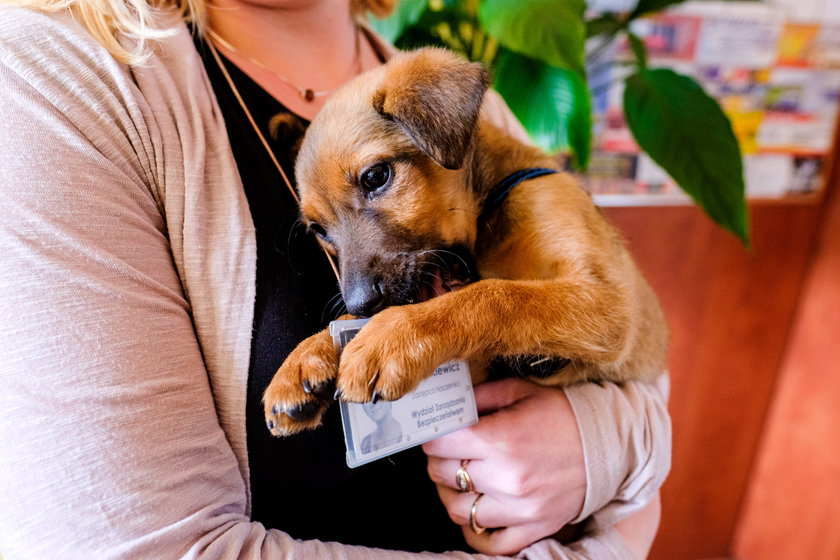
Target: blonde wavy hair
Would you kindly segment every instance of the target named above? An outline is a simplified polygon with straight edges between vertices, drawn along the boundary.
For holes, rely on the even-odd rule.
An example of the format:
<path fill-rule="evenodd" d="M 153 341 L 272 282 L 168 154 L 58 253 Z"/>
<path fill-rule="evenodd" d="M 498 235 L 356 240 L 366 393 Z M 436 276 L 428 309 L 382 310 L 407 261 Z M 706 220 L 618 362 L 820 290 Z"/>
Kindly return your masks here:
<path fill-rule="evenodd" d="M 213 0 L 6 0 L 0 1 L 45 12 L 70 12 L 118 61 L 131 65 L 142 65 L 150 56 L 152 42 L 161 40 L 172 35 L 176 29 L 161 26 L 157 16 L 158 7 L 173 7 L 179 11 L 184 21 L 192 22 L 201 33 L 206 26 L 207 4 Z M 378 17 L 386 17 L 391 11 L 398 0 L 350 0 L 351 10 L 358 18 L 368 11 Z M 123 38 L 132 39 L 127 42 Z"/>

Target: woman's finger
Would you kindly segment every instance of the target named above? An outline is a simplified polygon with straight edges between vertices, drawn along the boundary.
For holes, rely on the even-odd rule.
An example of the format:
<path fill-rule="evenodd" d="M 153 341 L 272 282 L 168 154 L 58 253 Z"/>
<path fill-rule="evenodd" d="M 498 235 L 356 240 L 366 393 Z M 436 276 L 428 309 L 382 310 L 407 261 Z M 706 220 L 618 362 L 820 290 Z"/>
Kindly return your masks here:
<path fill-rule="evenodd" d="M 459 472 L 463 469 L 464 473 L 461 477 L 468 486 L 467 492 L 494 494 L 500 499 L 508 499 L 513 496 L 521 498 L 528 496 L 522 495 L 516 495 L 517 484 L 523 484 L 514 479 L 515 471 L 513 469 L 501 475 L 497 472 L 487 470 L 493 468 L 490 462 L 478 459 L 466 461 L 451 459 L 442 459 L 434 457 L 428 457 L 427 468 L 428 475 L 435 484 L 445 486 L 455 491 L 464 491 L 459 482 Z"/>
<path fill-rule="evenodd" d="M 484 431 L 480 423 L 437 438 L 423 444 L 422 449 L 428 456 L 454 460 L 471 459 L 480 459 L 486 457 L 490 451 L 490 446 L 487 440 L 480 436 Z"/>
<path fill-rule="evenodd" d="M 476 486 L 470 470 L 471 464 L 474 468 L 476 464 L 471 461 L 467 462 L 461 460 L 451 459 L 442 459 L 434 457 L 428 457 L 427 471 L 430 478 L 435 484 L 444 486 L 457 491 L 461 490 L 460 484 L 457 480 L 458 474 L 462 469 L 465 474 L 463 478 L 470 485 L 468 489 L 472 491 L 480 491 Z"/>
<path fill-rule="evenodd" d="M 494 495 L 475 493 L 463 493 L 444 486 L 437 486 L 440 498 L 447 510 L 452 521 L 461 526 L 470 526 L 470 514 L 475 504 L 475 522 L 481 527 L 494 529 L 532 522 L 524 508 L 516 507 L 511 507 L 511 501 L 500 502 Z"/>
<path fill-rule="evenodd" d="M 537 523 L 529 523 L 476 534 L 469 526 L 462 528 L 465 539 L 470 546 L 480 553 L 494 555 L 513 556 L 537 540 L 541 539 L 546 531 Z"/>
<path fill-rule="evenodd" d="M 485 463 L 481 460 L 468 460 L 442 459 L 429 456 L 427 466 L 428 474 L 432 481 L 456 491 L 466 491 L 479 493 L 486 492 L 494 493 L 499 491 L 493 483 L 496 480 L 492 477 L 482 477 Z M 463 482 L 465 487 L 460 486 Z"/>
<path fill-rule="evenodd" d="M 507 378 L 495 381 L 490 381 L 480 384 L 474 388 L 474 393 L 477 407 L 480 414 L 484 414 L 491 413 L 499 409 L 507 407 L 528 396 L 534 387 L 532 383 L 522 379 L 512 378 Z"/>
<path fill-rule="evenodd" d="M 502 503 L 490 495 L 457 492 L 445 486 L 437 486 L 439 495 L 453 522 L 461 526 L 465 539 L 469 545 L 479 552 L 494 555 L 513 555 L 534 542 L 555 531 L 557 528 L 547 528 L 544 523 L 534 521 L 532 517 L 526 514 L 523 507 L 512 507 L 509 501 Z M 476 532 L 471 525 L 471 511 L 473 515 L 473 522 L 485 531 Z"/>

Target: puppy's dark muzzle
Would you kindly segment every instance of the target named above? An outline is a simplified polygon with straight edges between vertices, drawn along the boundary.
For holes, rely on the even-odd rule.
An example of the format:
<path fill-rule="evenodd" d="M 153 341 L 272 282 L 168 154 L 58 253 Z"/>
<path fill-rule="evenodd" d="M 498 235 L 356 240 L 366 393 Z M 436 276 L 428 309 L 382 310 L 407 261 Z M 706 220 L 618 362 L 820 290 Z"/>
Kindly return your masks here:
<path fill-rule="evenodd" d="M 347 287 L 343 295 L 345 304 L 349 313 L 359 317 L 369 317 L 380 311 L 386 306 L 385 287 L 381 281 L 371 280 L 360 280 Z"/>
<path fill-rule="evenodd" d="M 456 290 L 479 279 L 474 257 L 466 246 L 455 245 L 433 250 L 423 250 L 416 253 L 401 253 L 399 258 L 386 260 L 377 257 L 366 264 L 367 273 L 362 273 L 356 268 L 345 267 L 346 280 L 342 287 L 342 292 L 348 313 L 361 317 L 369 317 L 390 306 L 411 304 L 428 300 L 447 292 Z"/>

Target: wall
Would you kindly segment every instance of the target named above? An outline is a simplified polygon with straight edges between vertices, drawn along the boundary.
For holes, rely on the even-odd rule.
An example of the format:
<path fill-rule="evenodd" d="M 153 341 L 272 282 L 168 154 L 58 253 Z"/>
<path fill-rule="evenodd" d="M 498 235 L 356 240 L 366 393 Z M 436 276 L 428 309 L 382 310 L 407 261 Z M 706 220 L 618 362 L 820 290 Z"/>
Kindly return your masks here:
<path fill-rule="evenodd" d="M 840 342 L 840 151 L 835 149 L 826 173 L 826 196 L 751 204 L 753 248 L 745 249 L 693 207 L 604 208 L 607 215 L 623 232 L 639 264 L 658 293 L 669 319 L 672 337 L 669 358 L 672 383 L 670 406 L 674 430 L 673 470 L 662 491 L 663 507 L 662 523 L 650 557 L 654 560 L 705 560 L 724 557 L 740 560 L 838 560 L 840 551 L 840 455 L 835 448 L 840 438 L 840 364 L 836 348 Z M 840 127 L 836 128 L 834 146 L 840 146 Z"/>
<path fill-rule="evenodd" d="M 833 560 L 840 558 L 840 457 L 836 447 L 840 440 L 840 356 L 837 348 L 840 343 L 840 193 L 836 187 L 826 205 L 794 325 L 757 461 L 738 527 L 734 549 L 738 560 L 788 559 Z"/>
<path fill-rule="evenodd" d="M 640 265 L 659 294 L 669 319 L 672 336 L 669 363 L 672 379 L 671 409 L 674 429 L 674 454 L 672 474 L 663 489 L 663 522 L 651 555 L 651 559 L 688 560 L 728 556 L 742 502 L 798 301 L 808 259 L 809 249 L 819 218 L 818 204 L 756 204 L 752 208 L 753 249 L 745 249 L 731 236 L 714 225 L 694 207 L 605 208 L 608 217 L 623 231 Z"/>

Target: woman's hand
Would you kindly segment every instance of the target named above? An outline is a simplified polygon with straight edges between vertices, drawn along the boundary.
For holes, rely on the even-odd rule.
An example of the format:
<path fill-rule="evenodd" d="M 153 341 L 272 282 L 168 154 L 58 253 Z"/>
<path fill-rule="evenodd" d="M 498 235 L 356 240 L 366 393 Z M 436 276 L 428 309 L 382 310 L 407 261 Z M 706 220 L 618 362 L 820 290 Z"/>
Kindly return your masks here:
<path fill-rule="evenodd" d="M 428 471 L 452 520 L 462 526 L 467 542 L 478 551 L 489 554 L 512 554 L 545 537 L 552 535 L 578 516 L 582 508 L 586 489 L 586 477 L 582 445 L 575 417 L 564 392 L 559 389 L 543 387 L 518 378 L 482 383 L 475 388 L 475 397 L 481 418 L 478 424 L 426 443 L 422 446 L 428 457 Z M 470 460 L 466 469 L 474 485 L 474 493 L 463 493 L 458 490 L 455 476 L 463 460 Z M 477 534 L 470 528 L 470 513 L 477 497 L 484 494 L 475 509 L 475 523 L 492 530 Z"/>

